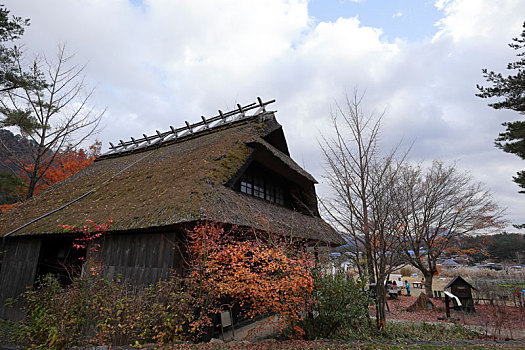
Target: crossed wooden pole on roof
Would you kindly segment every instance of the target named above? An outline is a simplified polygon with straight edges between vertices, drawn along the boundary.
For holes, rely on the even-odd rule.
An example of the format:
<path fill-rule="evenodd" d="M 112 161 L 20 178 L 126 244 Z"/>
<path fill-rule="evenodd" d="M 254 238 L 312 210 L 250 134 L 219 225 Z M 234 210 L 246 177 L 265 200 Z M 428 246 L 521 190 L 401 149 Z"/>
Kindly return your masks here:
<path fill-rule="evenodd" d="M 132 137 L 130 141 L 119 140 L 117 146 L 110 142 L 110 151 L 104 155 L 115 154 L 122 152 L 150 146 L 155 144 L 178 139 L 183 136 L 192 135 L 203 130 L 211 129 L 223 125 L 239 121 L 266 112 L 265 106 L 275 102 L 274 100 L 263 102 L 261 98 L 257 96 L 257 102 L 252 103 L 244 106 L 237 104 L 237 109 L 227 112 L 218 111 L 218 115 L 208 119 L 201 115 L 202 121 L 192 124 L 185 120 L 186 127 L 175 128 L 171 125 L 169 131 L 161 132 L 157 130 L 155 135 L 148 136 L 144 133 L 142 138 L 136 139 Z M 256 112 L 248 117 L 246 112 L 258 108 Z"/>

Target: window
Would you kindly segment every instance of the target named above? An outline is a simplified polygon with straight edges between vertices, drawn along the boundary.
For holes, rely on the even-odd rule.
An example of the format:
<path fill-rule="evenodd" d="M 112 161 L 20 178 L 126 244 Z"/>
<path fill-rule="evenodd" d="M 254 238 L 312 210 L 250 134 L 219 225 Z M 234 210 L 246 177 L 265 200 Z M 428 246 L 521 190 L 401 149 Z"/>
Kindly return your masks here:
<path fill-rule="evenodd" d="M 265 184 L 263 179 L 259 177 L 254 177 L 253 180 L 253 195 L 260 198 L 265 198 Z"/>
<path fill-rule="evenodd" d="M 271 183 L 267 183 L 266 188 L 266 193 L 265 191 L 266 197 L 265 199 L 271 202 L 275 202 L 275 185 Z"/>
<path fill-rule="evenodd" d="M 277 204 L 284 205 L 284 193 L 282 188 L 280 187 L 276 187 L 275 190 L 275 201 Z"/>
<path fill-rule="evenodd" d="M 315 199 L 308 201 L 308 194 L 315 198 L 315 192 L 310 193 L 308 189 L 304 190 L 301 186 L 285 178 L 278 173 L 255 163 L 252 163 L 233 187 L 236 190 L 248 195 L 279 205 L 306 215 L 318 215 Z"/>
<path fill-rule="evenodd" d="M 241 181 L 241 192 L 246 193 L 251 195 L 252 193 L 252 183 L 247 180 L 248 179 L 244 179 L 242 180 Z"/>
<path fill-rule="evenodd" d="M 252 172 L 248 172 L 240 179 L 240 192 L 248 194 L 266 200 L 272 203 L 276 203 L 280 205 L 285 205 L 285 194 L 282 183 L 277 182 L 275 178 L 261 171 L 257 171 L 257 175 Z"/>

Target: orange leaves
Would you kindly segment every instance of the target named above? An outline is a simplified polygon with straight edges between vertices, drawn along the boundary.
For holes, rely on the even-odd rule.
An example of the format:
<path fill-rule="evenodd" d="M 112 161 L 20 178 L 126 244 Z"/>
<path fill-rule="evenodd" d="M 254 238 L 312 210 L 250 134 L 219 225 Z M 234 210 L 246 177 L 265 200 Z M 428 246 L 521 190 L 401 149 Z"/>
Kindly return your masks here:
<path fill-rule="evenodd" d="M 37 189 L 36 194 L 50 185 L 59 181 L 63 180 L 72 175 L 92 164 L 97 156 L 100 154 L 101 147 L 101 143 L 97 141 L 95 144 L 91 145 L 87 151 L 81 148 L 77 150 L 69 148 L 62 152 L 57 153 L 55 160 L 51 166 L 42 177 L 43 182 Z"/>
<path fill-rule="evenodd" d="M 57 182 L 65 179 L 92 164 L 101 151 L 101 144 L 98 140 L 86 150 L 81 148 L 77 149 L 69 147 L 62 151 L 57 152 L 52 160 L 52 156 L 47 157 L 45 161 L 35 173 L 35 165 L 30 163 L 23 163 L 23 168 L 20 174 L 21 183 L 19 191 L 20 196 L 24 197 L 30 187 L 32 177 L 39 179 L 34 188 L 33 194 L 38 194 L 51 185 Z M 0 205 L 0 214 L 7 211 L 22 202 L 18 202 L 10 205 Z M 48 168 L 49 161 L 51 164 Z"/>
<path fill-rule="evenodd" d="M 313 287 L 313 280 L 309 272 L 314 262 L 304 253 L 300 253 L 295 247 L 287 246 L 275 237 L 266 241 L 255 239 L 249 233 L 236 230 L 225 232 L 223 228 L 215 224 L 198 224 L 189 234 L 191 244 L 189 250 L 192 255 L 191 278 L 195 280 L 200 279 L 217 300 L 231 300 L 232 304 L 237 304 L 243 308 L 246 316 L 251 318 L 268 313 L 277 313 L 288 321 L 299 319 L 307 304 Z"/>
<path fill-rule="evenodd" d="M 92 164 L 97 156 L 100 155 L 101 148 L 101 144 L 98 140 L 86 150 L 81 148 L 77 149 L 69 147 L 62 151 L 59 151 L 55 154 L 46 155 L 41 161 L 38 169 L 35 169 L 35 164 L 18 161 L 22 162 L 20 171 L 18 175 L 21 183 L 17 192 L 21 197 L 25 197 L 27 193 L 38 194 L 51 185 L 57 182 L 65 179 Z M 20 202 L 13 205 L 0 205 L 0 213 L 5 212 L 11 209 L 16 205 L 20 204 Z M 35 190 L 31 191 L 32 183 Z M 37 182 L 34 184 L 32 180 Z"/>
<path fill-rule="evenodd" d="M 2 213 L 6 212 L 11 209 L 21 204 L 21 202 L 15 202 L 17 203 L 9 204 L 4 204 L 0 205 L 0 213 Z"/>

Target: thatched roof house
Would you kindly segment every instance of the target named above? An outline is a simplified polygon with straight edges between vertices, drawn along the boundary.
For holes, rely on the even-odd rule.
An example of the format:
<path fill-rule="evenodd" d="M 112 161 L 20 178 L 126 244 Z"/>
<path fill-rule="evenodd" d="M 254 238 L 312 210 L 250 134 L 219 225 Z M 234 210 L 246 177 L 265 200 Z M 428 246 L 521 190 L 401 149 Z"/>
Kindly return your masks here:
<path fill-rule="evenodd" d="M 119 273 L 145 284 L 166 277 L 170 270 L 181 266 L 178 250 L 172 248 L 184 227 L 205 220 L 252 228 L 300 238 L 308 244 L 337 245 L 344 242 L 338 234 L 319 217 L 314 185 L 317 181 L 291 159 L 281 125 L 276 121 L 274 112 L 266 110 L 266 105 L 274 101 L 263 103 L 259 98 L 259 102 L 208 119 L 202 118 L 201 122 L 154 135 L 112 145 L 109 152 L 99 157 L 93 165 L 50 188 L 19 206 L 0 216 L 0 236 L 4 237 L 5 253 L 0 272 L 0 301 L 19 293 L 39 275 L 52 269 L 45 263 L 64 255 L 71 243 L 60 224 L 81 226 L 89 219 L 101 223 L 111 217 L 114 223 L 102 249 L 106 271 L 110 276 Z"/>

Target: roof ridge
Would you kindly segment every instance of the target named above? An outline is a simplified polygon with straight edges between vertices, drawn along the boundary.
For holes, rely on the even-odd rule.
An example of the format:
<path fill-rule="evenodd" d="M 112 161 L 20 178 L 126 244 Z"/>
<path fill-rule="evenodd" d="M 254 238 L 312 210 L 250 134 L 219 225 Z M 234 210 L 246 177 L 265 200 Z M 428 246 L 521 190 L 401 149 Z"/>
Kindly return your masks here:
<path fill-rule="evenodd" d="M 171 126 L 169 131 L 163 132 L 156 130 L 156 134 L 151 136 L 144 134 L 142 138 L 136 139 L 131 136 L 131 141 L 127 141 L 119 140 L 117 146 L 110 142 L 110 147 L 109 151 L 102 154 L 99 158 L 104 158 L 108 156 L 124 154 L 141 149 L 145 149 L 155 145 L 161 145 L 168 142 L 177 140 L 180 138 L 198 134 L 217 128 L 232 125 L 238 121 L 250 119 L 261 114 L 266 113 L 266 106 L 275 102 L 275 99 L 269 101 L 263 102 L 261 98 L 257 96 L 257 102 L 242 106 L 237 103 L 237 109 L 227 112 L 218 111 L 219 114 L 211 118 L 207 119 L 203 116 L 201 116 L 202 121 L 191 124 L 187 121 L 185 121 L 186 126 L 178 128 Z M 246 115 L 246 112 L 258 108 L 252 115 Z"/>

